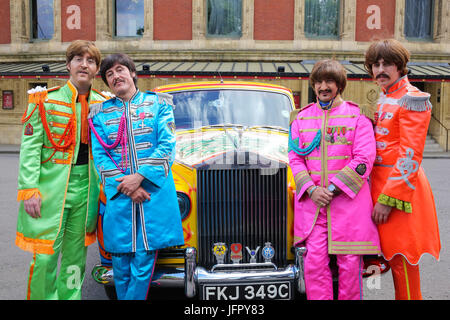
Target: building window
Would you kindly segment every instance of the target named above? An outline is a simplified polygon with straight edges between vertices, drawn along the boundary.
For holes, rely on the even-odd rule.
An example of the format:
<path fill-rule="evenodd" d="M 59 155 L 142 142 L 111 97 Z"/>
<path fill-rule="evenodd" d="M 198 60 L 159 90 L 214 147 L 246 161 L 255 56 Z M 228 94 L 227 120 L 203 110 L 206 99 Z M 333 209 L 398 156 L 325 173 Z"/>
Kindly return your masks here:
<path fill-rule="evenodd" d="M 31 14 L 32 18 L 31 25 L 32 31 L 32 39 L 47 40 L 51 39 L 53 37 L 54 29 L 54 15 L 53 0 L 31 0 Z"/>
<path fill-rule="evenodd" d="M 405 37 L 408 38 L 424 39 L 428 39 L 432 38 L 433 12 L 434 4 L 434 0 L 406 0 L 405 15 Z"/>
<path fill-rule="evenodd" d="M 242 0 L 207 0 L 207 35 L 215 37 L 232 37 L 237 38 L 242 36 Z"/>
<path fill-rule="evenodd" d="M 338 38 L 339 32 L 339 24 L 340 0 L 305 0 L 305 34 L 307 37 L 332 38 Z"/>
<path fill-rule="evenodd" d="M 114 8 L 115 10 L 115 36 L 120 37 L 133 37 L 142 36 L 144 32 L 144 0 L 116 0 Z"/>

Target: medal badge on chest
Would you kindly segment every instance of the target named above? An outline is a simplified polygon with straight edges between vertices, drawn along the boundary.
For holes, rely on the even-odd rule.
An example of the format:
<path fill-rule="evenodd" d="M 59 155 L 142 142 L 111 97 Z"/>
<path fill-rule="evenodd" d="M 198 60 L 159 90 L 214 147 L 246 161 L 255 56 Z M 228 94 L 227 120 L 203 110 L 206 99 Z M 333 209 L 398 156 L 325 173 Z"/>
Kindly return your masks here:
<path fill-rule="evenodd" d="M 331 127 L 327 128 L 327 133 L 325 136 L 325 140 L 328 142 L 332 143 L 332 144 L 336 142 L 347 143 L 348 141 L 345 135 L 347 131 L 347 128 L 343 126 L 344 127 Z M 335 138 L 335 134 L 336 132 L 336 136 Z"/>
<path fill-rule="evenodd" d="M 327 142 L 331 142 L 332 136 L 333 138 L 332 134 L 332 130 L 333 131 L 331 127 L 328 127 L 327 130 L 327 132 L 324 138 Z"/>
<path fill-rule="evenodd" d="M 335 141 L 335 135 L 334 137 L 337 128 L 335 127 L 333 127 L 331 131 L 331 135 L 330 140 L 331 143 L 335 143 L 336 139 Z"/>
<path fill-rule="evenodd" d="M 347 129 L 346 127 L 340 127 L 338 133 L 338 140 L 342 143 L 347 143 L 347 138 L 345 136 Z"/>
<path fill-rule="evenodd" d="M 139 117 L 141 120 L 141 124 L 139 126 L 142 128 L 146 127 L 145 126 L 144 122 L 145 116 L 145 112 L 141 112 L 139 115 Z"/>

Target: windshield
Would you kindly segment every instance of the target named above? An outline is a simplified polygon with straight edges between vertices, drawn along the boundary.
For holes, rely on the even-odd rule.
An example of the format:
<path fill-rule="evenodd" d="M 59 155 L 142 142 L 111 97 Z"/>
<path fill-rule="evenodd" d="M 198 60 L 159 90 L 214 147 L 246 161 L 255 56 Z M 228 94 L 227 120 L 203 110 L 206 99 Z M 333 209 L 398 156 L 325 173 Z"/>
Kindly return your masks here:
<path fill-rule="evenodd" d="M 234 90 L 225 89 L 223 90 L 206 90 L 178 92 L 172 93 L 174 100 L 175 108 L 174 110 L 175 122 L 177 130 L 183 130 L 218 125 L 235 125 L 247 127 L 260 126 L 279 127 L 287 130 L 289 125 L 289 117 L 291 110 L 291 102 L 287 95 L 279 93 L 262 91 Z"/>

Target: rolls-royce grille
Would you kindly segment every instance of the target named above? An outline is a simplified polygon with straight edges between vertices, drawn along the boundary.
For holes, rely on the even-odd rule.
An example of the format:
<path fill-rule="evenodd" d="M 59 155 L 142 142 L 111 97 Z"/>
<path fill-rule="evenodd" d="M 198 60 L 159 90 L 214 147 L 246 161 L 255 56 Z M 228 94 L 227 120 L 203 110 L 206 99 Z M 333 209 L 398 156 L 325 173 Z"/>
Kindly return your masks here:
<path fill-rule="evenodd" d="M 266 242 L 270 242 L 275 250 L 275 255 L 272 260 L 277 266 L 285 265 L 287 258 L 287 233 L 286 229 L 287 221 L 287 187 L 286 166 L 276 169 L 244 168 L 236 167 L 232 169 L 199 169 L 197 177 L 197 191 L 199 251 L 199 265 L 209 268 L 217 263 L 212 251 L 214 243 L 222 242 L 226 244 L 228 250 L 225 257 L 224 263 L 232 263 L 230 257 L 230 245 L 239 242 L 242 246 L 242 263 L 250 263 L 250 257 L 246 249 L 255 250 L 260 247 L 257 256 L 257 262 L 264 262 L 261 253 Z"/>

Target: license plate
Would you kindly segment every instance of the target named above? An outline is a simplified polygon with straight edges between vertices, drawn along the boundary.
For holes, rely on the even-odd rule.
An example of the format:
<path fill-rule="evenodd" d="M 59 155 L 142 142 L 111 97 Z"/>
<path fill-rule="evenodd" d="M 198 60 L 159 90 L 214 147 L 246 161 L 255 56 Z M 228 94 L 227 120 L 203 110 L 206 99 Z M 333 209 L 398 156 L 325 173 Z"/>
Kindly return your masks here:
<path fill-rule="evenodd" d="M 256 284 L 250 283 L 245 284 L 237 283 L 223 285 L 225 284 L 204 285 L 202 291 L 203 295 L 201 299 L 206 300 L 290 300 L 292 295 L 292 289 L 291 282 L 287 281 L 283 282 L 260 283 Z"/>

